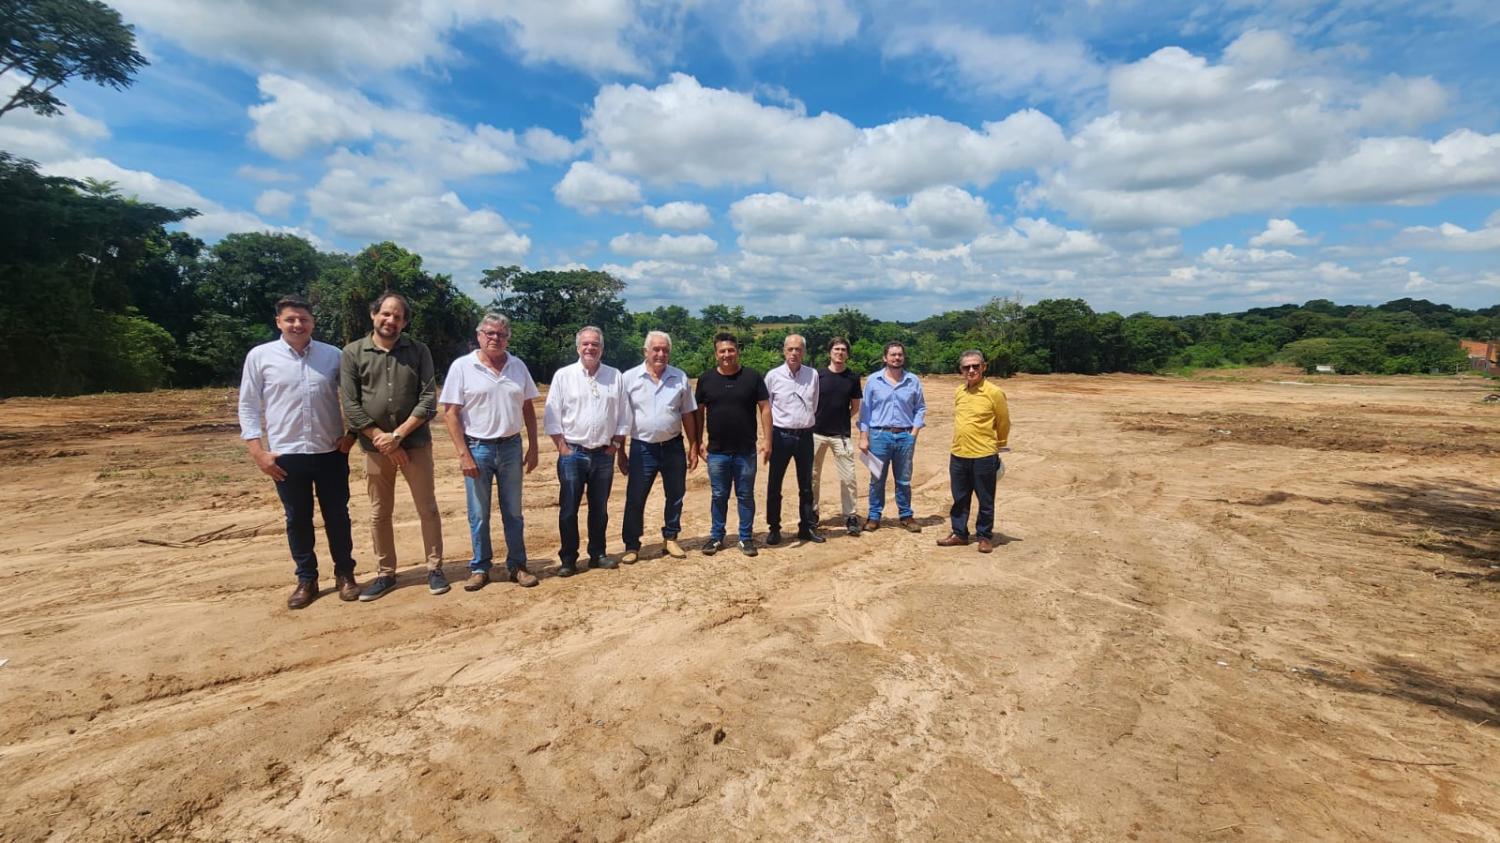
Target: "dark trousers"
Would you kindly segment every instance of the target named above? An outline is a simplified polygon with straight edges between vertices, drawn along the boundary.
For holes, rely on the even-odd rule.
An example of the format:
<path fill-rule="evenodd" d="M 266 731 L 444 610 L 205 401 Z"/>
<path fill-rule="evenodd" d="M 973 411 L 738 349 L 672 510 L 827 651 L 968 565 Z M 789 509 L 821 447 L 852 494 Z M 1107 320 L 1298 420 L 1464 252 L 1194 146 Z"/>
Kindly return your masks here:
<path fill-rule="evenodd" d="M 644 525 L 645 504 L 658 473 L 662 480 L 664 496 L 664 520 L 662 532 L 663 539 L 674 539 L 679 535 L 686 483 L 686 458 L 682 436 L 660 443 L 649 443 L 633 439 L 630 446 L 626 498 L 623 516 L 622 539 L 627 550 L 640 550 Z"/>
<path fill-rule="evenodd" d="M 950 512 L 952 533 L 966 539 L 970 535 L 967 528 L 971 495 L 978 499 L 978 511 L 975 523 L 975 535 L 984 538 L 992 538 L 994 518 L 994 501 L 1000 460 L 998 454 L 979 458 L 966 458 L 950 454 L 949 474 L 953 502 Z"/>
<path fill-rule="evenodd" d="M 340 450 L 319 454 L 281 454 L 275 461 L 287 474 L 286 479 L 274 483 L 285 512 L 287 540 L 299 580 L 318 581 L 318 564 L 315 550 L 314 497 L 323 517 L 325 533 L 333 560 L 335 575 L 353 575 L 356 563 L 352 556 L 352 535 L 348 504 L 350 496 L 348 455 Z"/>
<path fill-rule="evenodd" d="M 813 464 L 813 435 L 811 429 L 789 429 L 777 427 L 772 430 L 766 513 L 768 528 L 779 531 L 781 524 L 782 486 L 788 463 L 795 461 L 798 496 L 799 530 L 812 530 L 816 525 L 817 518 L 812 484 Z"/>
<path fill-rule="evenodd" d="M 591 561 L 605 555 L 608 504 L 612 483 L 614 458 L 602 448 L 585 450 L 574 447 L 568 456 L 559 457 L 557 466 L 560 486 L 559 533 L 561 544 L 559 559 L 564 565 L 574 565 L 579 557 L 580 536 L 578 526 L 578 512 L 586 494 L 588 506 L 588 554 Z"/>

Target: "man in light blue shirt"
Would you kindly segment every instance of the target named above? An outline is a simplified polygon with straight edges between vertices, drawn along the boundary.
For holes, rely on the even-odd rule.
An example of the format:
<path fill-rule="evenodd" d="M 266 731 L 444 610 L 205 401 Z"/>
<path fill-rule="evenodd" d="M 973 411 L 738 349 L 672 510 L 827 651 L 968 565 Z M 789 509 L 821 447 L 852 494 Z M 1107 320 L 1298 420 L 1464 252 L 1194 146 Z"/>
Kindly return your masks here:
<path fill-rule="evenodd" d="M 918 435 L 925 424 L 926 405 L 922 385 L 916 376 L 906 371 L 904 344 L 889 341 L 884 350 L 884 368 L 868 376 L 860 409 L 861 450 L 881 461 L 881 472 L 871 475 L 866 531 L 879 529 L 885 498 L 886 475 L 895 476 L 895 494 L 901 526 L 911 532 L 921 532 L 921 526 L 915 521 L 911 503 L 911 478 L 913 457 Z"/>
<path fill-rule="evenodd" d="M 338 390 L 341 354 L 336 347 L 313 339 L 314 319 L 307 301 L 288 295 L 274 305 L 281 338 L 255 347 L 246 356 L 239 393 L 238 410 L 242 439 L 246 441 L 251 459 L 261 471 L 273 479 L 284 509 L 288 541 L 299 584 L 287 600 L 289 609 L 303 609 L 319 596 L 313 509 L 315 495 L 325 523 L 325 532 L 334 562 L 335 581 L 342 601 L 358 599 L 349 512 L 348 453 L 355 439 L 347 433 L 341 413 Z"/>
<path fill-rule="evenodd" d="M 697 466 L 698 452 L 684 453 L 684 431 L 689 442 L 697 439 L 697 404 L 685 372 L 669 364 L 672 338 L 662 331 L 650 331 L 644 340 L 644 363 L 623 373 L 622 380 L 630 420 L 628 460 L 622 456 L 628 476 L 622 535 L 626 551 L 619 561 L 631 565 L 639 559 L 646 501 L 657 475 L 661 474 L 664 496 L 663 551 L 673 558 L 685 558 L 686 554 L 678 543 L 687 472 Z"/>

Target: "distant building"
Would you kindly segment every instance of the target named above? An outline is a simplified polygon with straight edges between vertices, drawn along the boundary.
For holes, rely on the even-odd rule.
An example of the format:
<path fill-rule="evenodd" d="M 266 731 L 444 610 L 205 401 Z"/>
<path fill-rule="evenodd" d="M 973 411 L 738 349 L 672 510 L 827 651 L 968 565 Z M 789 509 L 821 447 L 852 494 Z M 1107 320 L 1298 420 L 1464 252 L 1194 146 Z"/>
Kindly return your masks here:
<path fill-rule="evenodd" d="M 1489 372 L 1500 371 L 1500 341 L 1492 340 L 1485 341 L 1461 339 L 1461 345 L 1468 358 L 1471 369 Z"/>

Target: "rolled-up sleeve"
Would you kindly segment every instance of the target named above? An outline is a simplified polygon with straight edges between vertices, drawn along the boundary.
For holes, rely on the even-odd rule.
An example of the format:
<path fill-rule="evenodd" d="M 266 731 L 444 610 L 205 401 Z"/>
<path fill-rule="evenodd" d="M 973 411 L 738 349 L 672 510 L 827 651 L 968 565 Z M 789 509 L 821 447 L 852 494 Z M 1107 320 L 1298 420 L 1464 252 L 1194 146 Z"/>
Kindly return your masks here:
<path fill-rule="evenodd" d="M 429 419 L 436 415 L 437 407 L 437 393 L 434 363 L 429 349 L 424 344 L 420 349 L 420 357 L 418 369 L 418 375 L 421 381 L 418 401 L 412 412 L 413 416 Z"/>

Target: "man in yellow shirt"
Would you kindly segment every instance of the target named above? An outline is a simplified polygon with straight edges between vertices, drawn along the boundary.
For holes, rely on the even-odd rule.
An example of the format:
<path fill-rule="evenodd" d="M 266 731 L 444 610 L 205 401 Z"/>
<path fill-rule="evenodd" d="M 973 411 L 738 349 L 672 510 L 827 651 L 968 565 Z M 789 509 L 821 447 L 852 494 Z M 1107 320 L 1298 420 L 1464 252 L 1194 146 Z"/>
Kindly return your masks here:
<path fill-rule="evenodd" d="M 954 431 L 949 463 L 950 483 L 953 501 L 950 513 L 952 532 L 936 544 L 945 547 L 965 546 L 969 543 L 968 521 L 971 495 L 979 500 L 974 532 L 979 552 L 989 554 L 993 549 L 994 500 L 997 480 L 1003 469 L 999 453 L 1007 444 L 1010 425 L 1006 397 L 1002 390 L 984 379 L 985 359 L 980 350 L 967 350 L 960 356 L 960 369 L 966 383 L 956 392 L 954 410 Z"/>

